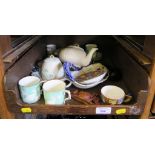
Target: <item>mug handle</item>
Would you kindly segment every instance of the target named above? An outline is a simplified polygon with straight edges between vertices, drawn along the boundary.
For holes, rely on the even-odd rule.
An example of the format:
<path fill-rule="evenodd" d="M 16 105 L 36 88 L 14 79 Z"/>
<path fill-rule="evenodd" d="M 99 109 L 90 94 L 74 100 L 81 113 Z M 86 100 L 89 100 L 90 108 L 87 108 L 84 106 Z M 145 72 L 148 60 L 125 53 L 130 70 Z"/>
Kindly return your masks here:
<path fill-rule="evenodd" d="M 126 103 L 131 101 L 132 97 L 133 96 L 127 95 L 126 94 L 123 102 Z"/>
<path fill-rule="evenodd" d="M 70 87 L 72 84 L 72 83 L 69 79 L 65 78 L 64 79 L 60 79 L 65 82 L 65 81 L 69 81 L 69 83 L 70 84 L 66 85 L 66 88 Z"/>
<path fill-rule="evenodd" d="M 66 98 L 65 99 L 64 101 L 71 100 L 71 94 L 69 90 L 65 90 L 65 93 L 69 96 Z"/>
<path fill-rule="evenodd" d="M 41 85 L 46 82 L 48 81 L 46 80 L 42 80 L 40 81 L 40 85 Z M 40 92 L 42 96 L 43 93 L 43 88 L 41 86 Z"/>

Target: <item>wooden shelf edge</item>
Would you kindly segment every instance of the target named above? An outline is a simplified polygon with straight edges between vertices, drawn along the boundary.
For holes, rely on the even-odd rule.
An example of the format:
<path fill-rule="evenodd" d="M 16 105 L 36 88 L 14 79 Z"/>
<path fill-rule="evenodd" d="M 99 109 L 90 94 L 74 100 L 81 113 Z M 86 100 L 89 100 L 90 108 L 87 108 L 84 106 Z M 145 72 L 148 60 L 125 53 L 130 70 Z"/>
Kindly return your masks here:
<path fill-rule="evenodd" d="M 7 93 L 6 94 L 10 97 L 8 98 L 7 96 L 8 102 L 12 104 L 8 104 L 9 110 L 14 113 L 20 113 L 39 114 L 44 114 L 69 115 L 140 115 L 143 111 L 143 103 L 140 102 L 142 102 L 141 99 L 136 100 L 139 102 L 133 102 L 133 104 L 129 104 L 113 105 L 102 104 L 98 105 L 90 105 L 78 104 L 78 105 L 73 103 L 75 102 L 72 98 L 72 100 L 69 104 L 67 103 L 63 105 L 59 106 L 46 105 L 41 101 L 37 104 L 23 104 L 21 100 L 17 100 L 16 97 L 20 94 L 16 94 L 16 96 L 14 91 L 7 91 Z M 145 96 L 144 94 L 147 94 L 146 91 L 140 91 L 139 94 L 140 99 L 142 95 Z M 24 110 L 25 112 L 22 111 Z"/>
<path fill-rule="evenodd" d="M 139 115 L 141 114 L 141 110 L 140 106 L 137 105 L 139 104 L 136 104 L 132 105 L 94 105 L 64 105 L 60 106 L 42 105 L 25 105 L 21 106 L 17 105 L 13 105 L 9 106 L 10 111 L 17 114 L 17 113 L 21 113 L 38 114 L 52 114 L 75 115 L 99 115 L 97 114 L 104 115 Z M 110 110 L 111 112 L 108 111 Z"/>
<path fill-rule="evenodd" d="M 155 119 L 155 116 L 149 116 L 149 119 Z"/>
<path fill-rule="evenodd" d="M 145 65 L 151 65 L 152 63 L 150 59 L 142 54 L 140 51 L 133 47 L 129 44 L 127 43 L 128 42 L 122 39 L 117 36 L 113 36 L 114 39 L 119 43 L 127 50 L 129 54 L 133 56 L 140 64 L 144 66 Z"/>
<path fill-rule="evenodd" d="M 26 51 L 34 45 L 41 37 L 42 36 L 34 36 L 33 38 L 29 39 L 28 40 L 28 41 L 23 44 L 22 45 L 22 46 L 17 49 L 5 57 L 4 56 L 3 62 L 6 63 L 11 63 L 16 61 L 19 57 L 25 53 L 25 51 Z"/>

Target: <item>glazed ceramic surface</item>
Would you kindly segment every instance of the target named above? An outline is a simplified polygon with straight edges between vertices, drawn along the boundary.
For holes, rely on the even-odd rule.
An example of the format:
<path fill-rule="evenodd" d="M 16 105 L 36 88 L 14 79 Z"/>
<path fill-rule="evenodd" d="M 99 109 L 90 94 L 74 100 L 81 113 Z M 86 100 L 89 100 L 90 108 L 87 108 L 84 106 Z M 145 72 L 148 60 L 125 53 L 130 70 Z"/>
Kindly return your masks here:
<path fill-rule="evenodd" d="M 44 80 L 59 79 L 64 77 L 64 71 L 63 66 L 60 60 L 58 59 L 60 58 L 54 57 L 52 54 L 50 57 L 45 59 L 43 63 L 41 71 L 42 79 Z"/>
<path fill-rule="evenodd" d="M 78 68 L 72 64 L 67 62 L 68 63 L 64 63 L 64 69 L 67 76 L 71 81 L 76 82 L 82 84 L 88 85 L 90 84 L 97 83 L 104 79 L 104 78 L 108 72 L 108 69 L 106 67 L 99 63 L 94 64 L 87 67 L 85 67 L 80 70 L 79 69 L 81 68 Z M 72 71 L 73 70 L 75 71 Z"/>
<path fill-rule="evenodd" d="M 63 63 L 65 73 L 67 76 L 71 81 L 75 81 L 75 75 L 79 73 L 75 71 L 79 71 L 80 69 L 80 68 L 76 66 L 69 62 L 64 62 L 64 65 Z"/>
<path fill-rule="evenodd" d="M 80 67 L 89 65 L 92 59 L 93 54 L 99 49 L 97 48 L 93 48 L 89 51 L 87 55 L 86 56 L 86 52 L 83 49 L 78 46 L 69 46 L 65 48 L 60 51 L 59 57 L 62 62 L 69 62 L 75 65 Z"/>
<path fill-rule="evenodd" d="M 82 84 L 90 84 L 98 82 L 102 80 L 103 78 L 104 80 L 104 78 L 108 72 L 108 69 L 106 67 L 99 63 L 95 63 L 97 64 L 93 64 L 87 67 L 85 67 L 81 70 L 79 72 L 75 72 L 73 73 L 75 78 L 75 81 Z"/>
<path fill-rule="evenodd" d="M 51 80 L 43 84 L 43 90 L 45 102 L 45 104 L 52 105 L 63 105 L 65 102 L 66 101 L 71 99 L 71 96 L 70 91 L 66 90 L 66 86 L 65 82 L 64 82 L 60 80 Z M 65 97 L 66 93 L 68 96 L 69 97 Z"/>
<path fill-rule="evenodd" d="M 107 77 L 103 77 L 105 78 L 100 81 L 89 84 L 82 84 L 75 81 L 72 82 L 75 87 L 82 89 L 86 89 L 94 87 L 101 83 L 102 83 L 108 79 L 108 76 L 105 76 Z"/>
<path fill-rule="evenodd" d="M 32 76 L 29 76 L 25 77 L 20 80 L 19 81 L 18 83 L 21 97 L 24 103 L 26 103 L 31 104 L 36 102 L 40 99 L 41 93 L 40 83 L 40 79 L 38 77 Z"/>
<path fill-rule="evenodd" d="M 87 51 L 89 52 L 92 48 L 97 48 L 97 45 L 95 44 L 86 44 L 85 46 Z"/>
<path fill-rule="evenodd" d="M 124 90 L 119 87 L 112 85 L 107 85 L 109 86 L 104 86 L 101 90 L 101 97 L 104 103 L 111 104 L 122 104 L 123 101 L 127 102 L 130 101 L 132 97 L 127 95 L 126 96 Z M 126 97 L 127 99 L 124 98 Z"/>
<path fill-rule="evenodd" d="M 77 67 L 70 63 L 66 62 L 64 64 L 64 69 L 67 76 L 72 82 L 74 86 L 75 86 L 82 89 L 86 89 L 94 87 L 99 84 L 107 80 L 109 76 L 108 71 L 106 67 L 99 63 L 94 64 L 87 67 L 82 68 L 84 69 L 78 70 L 81 69 Z M 80 75 L 84 76 L 83 78 L 80 82 L 75 79 L 80 76 L 82 76 Z M 96 75 L 96 72 L 99 68 L 99 71 Z M 73 70 L 75 71 L 72 71 Z"/>

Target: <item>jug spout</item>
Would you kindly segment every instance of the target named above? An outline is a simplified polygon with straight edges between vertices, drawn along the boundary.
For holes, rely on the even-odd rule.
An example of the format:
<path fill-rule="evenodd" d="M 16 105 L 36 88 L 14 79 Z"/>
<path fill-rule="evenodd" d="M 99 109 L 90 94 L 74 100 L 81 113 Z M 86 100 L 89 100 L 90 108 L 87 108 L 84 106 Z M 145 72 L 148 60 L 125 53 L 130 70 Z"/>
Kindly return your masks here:
<path fill-rule="evenodd" d="M 93 55 L 98 49 L 99 48 L 92 48 L 89 52 L 85 58 L 82 63 L 84 67 L 85 66 L 88 66 L 90 63 L 92 59 Z"/>

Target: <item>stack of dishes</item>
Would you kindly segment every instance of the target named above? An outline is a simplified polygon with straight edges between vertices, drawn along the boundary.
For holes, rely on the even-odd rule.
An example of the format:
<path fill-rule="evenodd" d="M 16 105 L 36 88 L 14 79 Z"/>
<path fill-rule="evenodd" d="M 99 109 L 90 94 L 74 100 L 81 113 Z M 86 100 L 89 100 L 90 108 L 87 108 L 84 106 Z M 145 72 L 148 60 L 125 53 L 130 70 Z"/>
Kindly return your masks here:
<path fill-rule="evenodd" d="M 84 67 L 80 70 L 75 66 L 72 64 L 68 63 L 64 63 L 64 67 L 67 77 L 72 81 L 73 85 L 77 87 L 82 89 L 86 89 L 94 87 L 103 82 L 107 80 L 108 78 L 108 69 L 103 65 L 99 63 L 96 63 L 86 67 Z"/>

